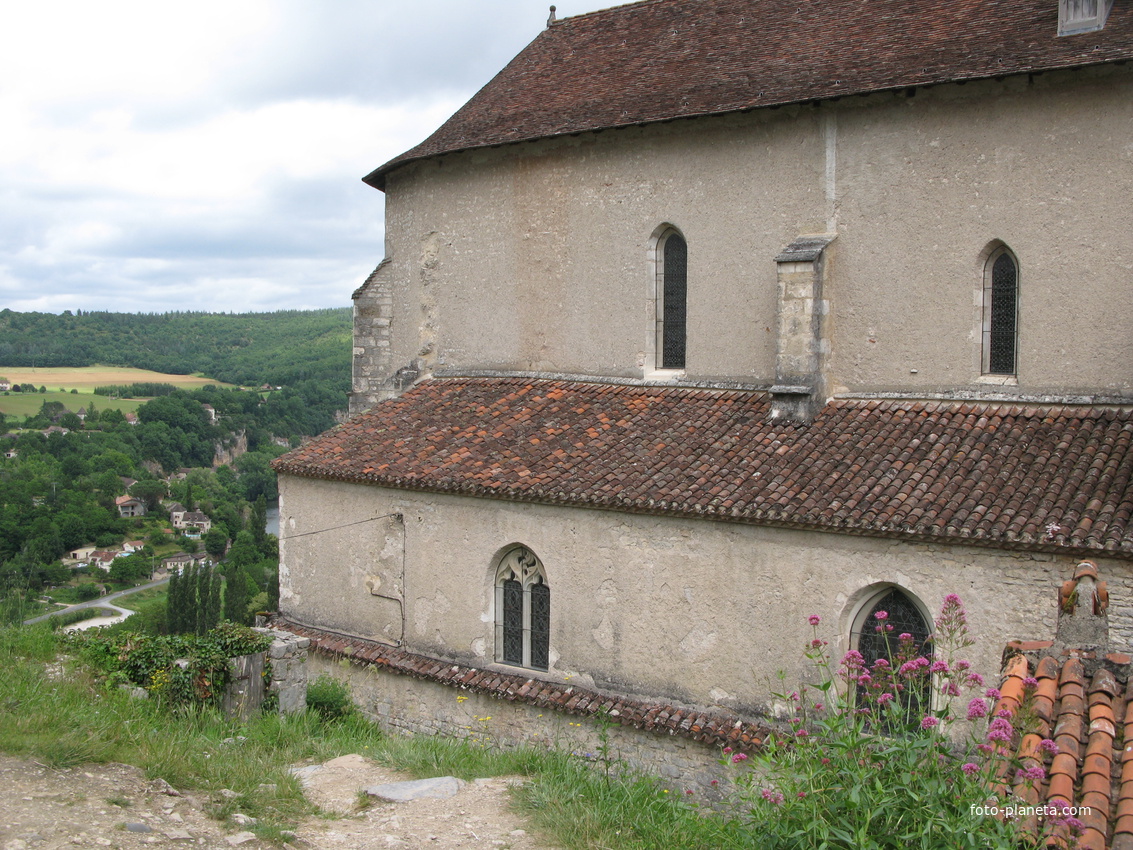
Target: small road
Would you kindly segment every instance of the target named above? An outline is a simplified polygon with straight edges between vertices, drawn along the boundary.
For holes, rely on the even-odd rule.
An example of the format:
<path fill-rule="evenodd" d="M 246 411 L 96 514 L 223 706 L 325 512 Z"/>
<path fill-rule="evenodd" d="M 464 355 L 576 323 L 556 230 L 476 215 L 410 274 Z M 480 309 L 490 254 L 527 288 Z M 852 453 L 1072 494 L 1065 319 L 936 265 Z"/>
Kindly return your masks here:
<path fill-rule="evenodd" d="M 120 591 L 95 599 L 73 605 L 33 618 L 23 621 L 26 626 L 47 620 L 51 617 L 79 610 L 91 608 L 107 608 L 117 611 L 122 619 L 136 612 L 111 603 L 119 598 L 163 585 L 169 582 L 169 578 L 140 585 L 136 587 Z"/>

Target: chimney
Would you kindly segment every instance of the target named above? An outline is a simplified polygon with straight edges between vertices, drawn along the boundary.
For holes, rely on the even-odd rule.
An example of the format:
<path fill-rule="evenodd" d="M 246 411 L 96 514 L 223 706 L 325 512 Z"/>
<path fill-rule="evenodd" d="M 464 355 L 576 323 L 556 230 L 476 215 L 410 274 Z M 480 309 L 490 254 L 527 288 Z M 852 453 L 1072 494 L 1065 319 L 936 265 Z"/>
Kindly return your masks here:
<path fill-rule="evenodd" d="M 547 27 L 552 26 L 556 21 L 556 6 L 550 5 L 549 16 L 547 20 Z"/>
<path fill-rule="evenodd" d="M 1055 643 L 1058 648 L 1076 650 L 1094 650 L 1103 653 L 1108 650 L 1108 593 L 1106 583 L 1098 580 L 1097 565 L 1091 561 L 1082 561 L 1077 565 L 1073 579 L 1064 583 L 1059 594 L 1059 607 Z"/>
<path fill-rule="evenodd" d="M 771 389 L 771 420 L 809 422 L 825 401 L 826 389 L 823 372 L 829 345 L 822 331 L 828 303 L 822 299 L 826 248 L 837 237 L 833 234 L 801 235 L 775 258 L 778 266 L 778 317 L 775 385 Z"/>

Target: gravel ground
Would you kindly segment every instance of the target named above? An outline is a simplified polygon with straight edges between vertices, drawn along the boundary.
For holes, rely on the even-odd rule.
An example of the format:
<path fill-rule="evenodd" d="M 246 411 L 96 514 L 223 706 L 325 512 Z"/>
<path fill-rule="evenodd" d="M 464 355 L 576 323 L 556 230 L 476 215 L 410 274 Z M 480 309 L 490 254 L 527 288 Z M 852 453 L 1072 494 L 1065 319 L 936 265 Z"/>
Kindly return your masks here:
<path fill-rule="evenodd" d="M 226 824 L 210 818 L 204 811 L 211 801 L 207 795 L 178 791 L 161 780 L 147 780 L 139 769 L 121 764 L 93 765 L 56 771 L 30 761 L 0 755 L 0 850 L 51 850 L 55 848 L 104 847 L 134 850 L 153 847 L 252 848 L 271 846 L 248 831 L 239 813 Z M 378 848 L 504 848 L 508 850 L 552 850 L 529 833 L 521 817 L 509 809 L 508 785 L 519 780 L 504 777 L 467 782 L 449 799 L 420 799 L 402 803 L 361 800 L 364 788 L 409 779 L 357 755 L 348 755 L 322 764 L 295 766 L 308 797 L 323 810 L 324 816 L 311 818 L 297 826 L 287 846 L 344 850 L 374 850 Z"/>

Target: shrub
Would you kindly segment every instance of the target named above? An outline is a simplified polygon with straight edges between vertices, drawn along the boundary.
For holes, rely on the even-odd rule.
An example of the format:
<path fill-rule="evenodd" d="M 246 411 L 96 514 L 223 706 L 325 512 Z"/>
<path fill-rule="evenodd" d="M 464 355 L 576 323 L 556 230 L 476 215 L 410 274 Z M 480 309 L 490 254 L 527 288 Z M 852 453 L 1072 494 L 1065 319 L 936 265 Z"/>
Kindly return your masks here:
<path fill-rule="evenodd" d="M 355 707 L 353 703 L 349 687 L 346 683 L 325 674 L 308 684 L 307 695 L 307 707 L 317 712 L 325 721 L 345 717 L 355 712 Z"/>
<path fill-rule="evenodd" d="M 145 688 L 160 701 L 170 704 L 197 704 L 217 705 L 229 679 L 228 658 L 265 651 L 271 643 L 271 638 L 242 626 L 224 624 L 201 636 L 179 635 L 145 635 L 132 632 L 93 634 L 86 632 L 71 633 L 67 638 L 68 643 L 81 654 L 85 661 L 110 676 L 123 676 L 131 683 Z"/>
<path fill-rule="evenodd" d="M 1005 771 L 1019 767 L 1009 763 L 1008 749 L 996 745 L 1011 742 L 1013 730 L 1008 718 L 993 718 L 984 741 L 975 735 L 998 697 L 956 652 L 971 645 L 960 598 L 949 594 L 936 621 L 935 650 L 931 658 L 919 655 L 911 635 L 897 635 L 889 654 L 867 668 L 860 652 L 849 651 L 835 671 L 819 633 L 819 617 L 809 618 L 815 632 L 805 651 L 820 677 L 817 687 L 776 695 L 794 708 L 788 731 L 774 736 L 752 757 L 725 749 L 725 762 L 744 771 L 738 779 L 739 827 L 758 835 L 764 850 L 811 847 L 877 850 L 892 848 L 999 848 L 1003 850 L 1044 845 L 1043 833 L 1065 823 L 1073 830 L 1080 826 L 1072 819 L 1053 815 L 1027 835 L 1016 823 L 977 813 L 984 805 L 1010 805 L 992 791 Z M 953 706 L 967 690 L 983 692 L 967 701 L 966 717 L 973 725 L 966 744 L 956 745 L 948 733 L 962 712 Z M 1018 776 L 1032 784 L 1041 782 L 1042 767 L 1033 767 Z M 882 610 L 873 627 L 889 639 L 890 627 Z M 936 695 L 935 709 L 926 709 L 921 701 L 927 689 Z M 1050 752 L 1054 742 L 1045 741 L 1043 748 Z"/>

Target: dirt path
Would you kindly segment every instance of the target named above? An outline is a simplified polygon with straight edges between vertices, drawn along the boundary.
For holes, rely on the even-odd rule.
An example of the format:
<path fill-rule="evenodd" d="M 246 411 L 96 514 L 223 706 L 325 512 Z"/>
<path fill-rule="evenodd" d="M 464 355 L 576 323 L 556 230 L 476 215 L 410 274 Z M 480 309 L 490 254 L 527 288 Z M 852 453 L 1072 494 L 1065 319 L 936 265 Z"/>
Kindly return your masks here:
<path fill-rule="evenodd" d="M 207 816 L 208 795 L 178 792 L 160 780 L 147 780 L 139 769 L 114 763 L 54 771 L 36 763 L 0 755 L 0 850 L 53 850 L 57 848 L 104 847 L 132 850 L 155 847 L 217 848 L 270 846 L 237 822 L 221 823 Z M 487 779 L 466 783 L 449 799 L 421 799 L 404 803 L 373 802 L 359 811 L 359 792 L 364 788 L 409 779 L 354 754 L 319 765 L 296 766 L 308 797 L 330 816 L 302 822 L 286 841 L 294 848 L 333 848 L 337 850 L 376 850 L 380 848 L 503 848 L 507 850 L 552 850 L 526 831 L 522 818 L 509 809 L 508 779 Z"/>

